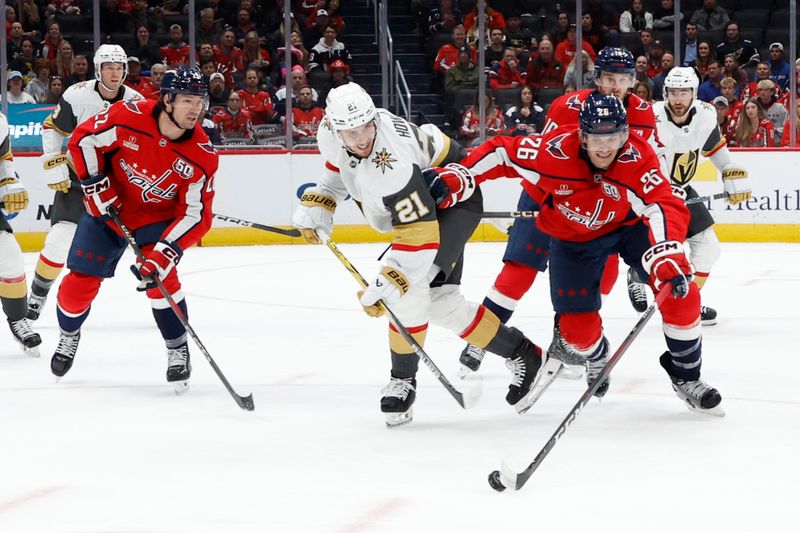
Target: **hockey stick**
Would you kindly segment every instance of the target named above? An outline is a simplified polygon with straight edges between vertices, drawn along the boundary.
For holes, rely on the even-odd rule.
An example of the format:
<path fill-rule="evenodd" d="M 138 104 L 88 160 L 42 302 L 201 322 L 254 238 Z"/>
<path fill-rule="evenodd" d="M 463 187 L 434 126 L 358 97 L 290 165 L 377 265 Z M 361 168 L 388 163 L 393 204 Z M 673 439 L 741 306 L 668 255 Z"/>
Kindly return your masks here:
<path fill-rule="evenodd" d="M 240 226 L 249 227 L 279 234 L 290 237 L 300 237 L 301 233 L 296 229 L 285 230 L 285 229 L 260 224 L 236 218 L 214 213 L 213 218 L 223 221 L 226 221 Z"/>
<path fill-rule="evenodd" d="M 614 353 L 603 370 L 591 386 L 587 389 L 528 467 L 520 473 L 516 473 L 503 463 L 500 471 L 496 470 L 490 473 L 488 479 L 490 485 L 494 490 L 501 492 L 510 487 L 516 490 L 521 489 L 541 464 L 585 406 L 593 396 L 595 392 L 605 381 L 611 371 L 639 334 L 655 312 L 656 308 L 665 300 L 672 290 L 671 284 L 666 283 L 656 296 L 655 300 L 642 315 L 633 328 Z"/>
<path fill-rule="evenodd" d="M 157 287 L 164 297 L 179 320 L 205 357 L 225 387 L 234 399 L 239 407 L 250 412 L 254 410 L 254 403 L 252 394 L 245 397 L 241 396 L 236 393 L 203 344 L 191 326 L 180 308 L 165 287 L 157 273 L 152 278 Z M 138 259 L 144 261 L 145 257 L 135 240 L 131 232 L 122 222 L 119 217 L 117 210 L 112 206 L 108 208 L 108 214 L 122 232 Z M 136 270 L 136 266 L 131 266 L 131 270 Z"/>
<path fill-rule="evenodd" d="M 699 203 L 703 203 L 712 200 L 726 198 L 729 194 L 722 192 L 724 193 L 717 193 L 712 195 L 697 197 L 698 198 L 687 199 L 685 202 L 686 205 L 689 205 Z"/>
<path fill-rule="evenodd" d="M 391 310 L 383 301 L 379 301 L 378 306 L 386 313 L 394 327 L 450 394 L 459 404 L 463 409 L 469 409 L 475 405 L 481 393 L 481 380 L 475 386 L 464 394 L 455 388 L 439 369 L 433 361 Z M 318 232 L 320 238 L 337 258 L 353 276 L 363 289 L 369 285 L 356 268 L 343 254 L 333 240 L 328 236 Z"/>

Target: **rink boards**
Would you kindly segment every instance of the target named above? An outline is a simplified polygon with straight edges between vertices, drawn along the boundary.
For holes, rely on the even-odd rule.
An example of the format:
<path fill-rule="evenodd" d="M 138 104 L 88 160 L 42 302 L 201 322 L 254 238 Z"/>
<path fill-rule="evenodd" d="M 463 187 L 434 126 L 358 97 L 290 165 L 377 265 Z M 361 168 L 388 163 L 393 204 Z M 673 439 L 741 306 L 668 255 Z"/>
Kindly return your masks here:
<path fill-rule="evenodd" d="M 221 154 L 219 171 L 216 177 L 214 213 L 268 225 L 288 227 L 300 193 L 320 176 L 323 166 L 322 158 L 317 152 L 269 152 L 247 151 Z M 732 208 L 720 200 L 708 205 L 717 223 L 715 227 L 721 240 L 731 242 L 800 242 L 800 150 L 737 150 L 732 153 L 732 159 L 748 170 L 752 180 L 754 197 L 745 204 Z M 40 158 L 27 154 L 20 154 L 14 159 L 17 172 L 24 181 L 30 193 L 31 205 L 27 210 L 10 221 L 20 242 L 26 251 L 35 251 L 41 248 L 45 233 L 49 227 L 49 213 L 53 192 L 43 183 Z M 215 221 L 213 228 L 203 241 L 203 245 L 237 245 L 242 244 L 293 243 L 302 241 L 258 230 L 238 227 L 228 223 Z M 334 238 L 341 242 L 367 242 L 387 240 L 387 236 L 379 234 L 368 228 L 353 201 L 344 201 L 337 208 Z M 514 210 L 521 190 L 518 180 L 497 180 L 482 186 L 485 211 Z M 701 158 L 693 184 L 702 196 L 722 192 L 722 182 L 710 161 Z M 484 224 L 475 233 L 472 240 L 487 241 L 504 240 L 504 235 L 489 224 Z"/>

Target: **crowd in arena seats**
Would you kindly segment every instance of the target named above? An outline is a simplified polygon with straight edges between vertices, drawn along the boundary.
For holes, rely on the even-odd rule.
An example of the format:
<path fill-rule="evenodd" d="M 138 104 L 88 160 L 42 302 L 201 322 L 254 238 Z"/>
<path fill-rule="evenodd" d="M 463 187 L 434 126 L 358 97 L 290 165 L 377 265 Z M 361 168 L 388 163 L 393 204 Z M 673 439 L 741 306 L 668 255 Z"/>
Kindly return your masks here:
<path fill-rule="evenodd" d="M 731 146 L 779 146 L 788 144 L 789 97 L 788 92 L 791 68 L 786 58 L 788 43 L 788 14 L 779 0 L 684 0 L 677 18 L 681 33 L 678 40 L 680 63 L 676 63 L 674 28 L 676 17 L 673 0 L 585 0 L 580 22 L 574 19 L 574 2 L 568 5 L 532 0 L 486 0 L 485 65 L 478 64 L 477 0 L 418 0 L 413 3 L 425 49 L 430 50 L 431 88 L 442 96 L 441 105 L 453 132 L 467 144 L 473 143 L 481 120 L 486 123 L 487 135 L 539 131 L 542 126 L 535 119 L 557 96 L 581 87 L 594 87 L 593 59 L 603 46 L 622 46 L 631 50 L 637 63 L 633 92 L 651 102 L 663 99 L 663 81 L 674 66 L 694 66 L 699 78 L 698 98 L 726 111 L 721 126 Z M 487 106 L 483 119 L 479 115 L 476 97 L 480 70 L 486 73 Z M 582 72 L 576 72 L 575 59 L 578 48 L 582 51 Z M 582 43 L 577 43 L 577 23 L 581 23 Z M 794 69 L 800 86 L 800 60 Z M 525 121 L 516 109 L 525 108 Z M 530 106 L 520 104 L 532 96 Z M 509 120 L 501 126 L 504 111 Z"/>
<path fill-rule="evenodd" d="M 292 88 L 293 137 L 300 142 L 313 143 L 323 114 L 325 98 L 330 88 L 349 82 L 351 56 L 346 47 L 346 22 L 341 13 L 341 0 L 292 0 L 290 65 L 286 65 L 283 2 L 248 0 L 196 0 L 195 61 L 209 81 L 211 106 L 206 122 L 214 131 L 214 138 L 224 144 L 279 144 L 285 136 L 287 80 Z M 72 84 L 94 78 L 92 54 L 96 46 L 93 36 L 93 2 L 89 0 L 17 0 L 6 4 L 7 31 L 8 103 L 57 103 L 61 94 Z M 102 42 L 121 44 L 129 55 L 127 84 L 149 98 L 157 98 L 164 71 L 190 63 L 188 0 L 101 0 L 100 5 L 100 32 Z"/>

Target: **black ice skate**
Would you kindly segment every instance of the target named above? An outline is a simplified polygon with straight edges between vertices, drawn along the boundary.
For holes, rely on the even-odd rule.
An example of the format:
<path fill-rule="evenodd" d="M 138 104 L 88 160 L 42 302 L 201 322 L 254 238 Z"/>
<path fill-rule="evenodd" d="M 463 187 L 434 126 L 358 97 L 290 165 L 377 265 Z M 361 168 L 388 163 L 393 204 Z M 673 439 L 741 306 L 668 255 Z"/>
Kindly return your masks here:
<path fill-rule="evenodd" d="M 689 381 L 670 375 L 673 389 L 679 398 L 685 402 L 689 410 L 697 412 L 721 417 L 726 416 L 721 406 L 721 396 L 716 389 L 708 385 L 700 379 Z M 665 352 L 660 359 L 661 364 L 669 375 L 669 369 L 671 366 L 671 356 L 669 352 Z"/>
<path fill-rule="evenodd" d="M 515 352 L 512 357 L 506 360 L 506 365 L 512 373 L 512 380 L 505 400 L 521 414 L 527 411 L 555 377 L 555 374 L 542 388 L 541 383 L 536 383 L 537 377 L 541 374 L 540 370 L 547 359 L 540 348 L 525 337 L 520 347 Z"/>
<path fill-rule="evenodd" d="M 591 387 L 608 364 L 608 352 L 609 350 L 607 341 L 604 337 L 601 342 L 603 343 L 603 349 L 601 357 L 594 360 L 586 360 L 586 377 L 587 385 Z M 601 399 L 608 391 L 610 383 L 610 377 L 607 377 L 602 384 L 598 387 L 594 393 L 594 396 Z"/>
<path fill-rule="evenodd" d="M 40 335 L 32 330 L 26 318 L 22 319 L 15 321 L 8 320 L 9 326 L 15 339 L 20 345 L 26 355 L 33 357 L 40 357 L 39 346 L 42 343 Z"/>
<path fill-rule="evenodd" d="M 716 310 L 710 307 L 705 306 L 701 306 L 701 324 L 704 326 L 711 326 L 717 324 L 717 314 Z"/>
<path fill-rule="evenodd" d="M 646 284 L 641 282 L 633 269 L 629 268 L 627 275 L 627 284 L 628 294 L 632 307 L 639 313 L 643 313 L 648 307 Z"/>
<path fill-rule="evenodd" d="M 169 348 L 167 352 L 168 366 L 166 373 L 166 380 L 173 385 L 176 394 L 180 395 L 187 391 L 189 386 L 188 380 L 189 380 L 191 373 L 190 355 L 189 354 L 188 345 L 185 343 L 175 348 Z"/>
<path fill-rule="evenodd" d="M 562 369 L 559 373 L 559 376 L 569 379 L 580 379 L 584 373 L 586 364 L 585 359 L 577 354 L 568 347 L 560 332 L 558 324 L 558 315 L 554 318 L 553 338 L 547 352 L 548 358 L 556 359 L 562 363 Z"/>
<path fill-rule="evenodd" d="M 27 320 L 36 321 L 39 317 L 45 304 L 47 299 L 47 295 L 41 296 L 31 292 L 29 295 L 28 300 L 26 316 Z"/>
<path fill-rule="evenodd" d="M 397 378 L 392 376 L 389 383 L 382 391 L 382 397 L 380 401 L 381 410 L 384 414 L 386 419 L 386 426 L 390 428 L 406 424 L 412 421 L 413 415 L 412 406 L 415 400 L 416 378 Z"/>
<path fill-rule="evenodd" d="M 485 350 L 467 343 L 459 358 L 461 365 L 458 372 L 459 378 L 464 378 L 473 372 L 477 372 L 485 355 Z"/>
<path fill-rule="evenodd" d="M 57 377 L 57 381 L 69 371 L 73 364 L 77 349 L 80 337 L 80 331 L 73 335 L 69 335 L 61 332 L 57 348 L 51 360 L 51 371 Z"/>

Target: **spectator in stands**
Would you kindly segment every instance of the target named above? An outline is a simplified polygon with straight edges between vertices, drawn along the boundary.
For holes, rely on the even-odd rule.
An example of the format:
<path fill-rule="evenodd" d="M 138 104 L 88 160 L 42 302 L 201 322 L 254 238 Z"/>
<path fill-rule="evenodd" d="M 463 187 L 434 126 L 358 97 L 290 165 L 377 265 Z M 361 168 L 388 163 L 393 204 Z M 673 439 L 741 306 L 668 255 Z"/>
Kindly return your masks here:
<path fill-rule="evenodd" d="M 142 67 L 139 58 L 130 55 L 127 62 L 128 72 L 123 84 L 135 90 L 144 96 L 152 92 L 152 87 L 148 79 L 141 75 Z"/>
<path fill-rule="evenodd" d="M 651 87 L 646 83 L 641 82 L 637 82 L 633 90 L 633 93 L 643 100 L 647 102 L 652 104 L 654 102 Z"/>
<path fill-rule="evenodd" d="M 783 94 L 781 98 L 781 102 L 787 109 L 791 107 L 790 100 L 790 92 L 791 90 L 789 80 L 784 87 Z M 795 69 L 796 73 L 796 98 L 800 100 L 800 58 L 796 62 L 797 65 Z"/>
<path fill-rule="evenodd" d="M 432 8 L 429 13 L 428 22 L 428 30 L 430 34 L 443 33 L 451 33 L 454 28 L 459 25 L 463 25 L 464 17 L 457 0 L 440 0 L 439 5 Z"/>
<path fill-rule="evenodd" d="M 730 19 L 726 10 L 717 5 L 717 0 L 703 0 L 703 7 L 694 12 L 690 20 L 692 23 L 696 24 L 700 31 L 713 31 L 723 29 Z"/>
<path fill-rule="evenodd" d="M 585 11 L 581 17 L 582 25 L 583 39 L 591 45 L 595 50 L 599 50 L 605 46 L 609 41 L 608 34 L 612 32 L 616 33 L 615 30 L 610 30 L 602 31 L 599 27 L 595 25 L 591 15 L 588 11 Z"/>
<path fill-rule="evenodd" d="M 639 46 L 632 50 L 631 51 L 634 56 L 644 55 L 650 59 L 650 53 L 654 39 L 654 31 L 649 28 L 645 28 L 639 32 L 639 37 L 640 41 Z"/>
<path fill-rule="evenodd" d="M 338 36 L 338 31 L 334 25 L 330 24 L 327 10 L 323 9 L 317 9 L 307 21 L 304 33 L 304 41 L 311 43 L 317 42 L 324 37 L 326 27 L 330 25 L 335 29 Z"/>
<path fill-rule="evenodd" d="M 241 101 L 242 108 L 250 113 L 252 125 L 258 125 L 271 123 L 275 117 L 275 110 L 269 93 L 265 91 L 260 90 L 259 85 L 260 78 L 258 69 L 248 68 L 245 73 L 244 84 L 244 89 L 238 91 Z"/>
<path fill-rule="evenodd" d="M 659 6 L 654 10 L 653 17 L 653 28 L 657 30 L 670 30 L 674 28 L 675 14 L 674 0 L 661 0 Z M 679 23 L 683 20 L 684 16 L 680 11 L 677 12 L 678 19 Z"/>
<path fill-rule="evenodd" d="M 21 45 L 21 50 L 19 56 L 8 64 L 9 69 L 20 71 L 25 76 L 30 77 L 35 76 L 33 73 L 33 69 L 36 59 L 38 58 L 35 45 L 31 38 L 23 38 Z"/>
<path fill-rule="evenodd" d="M 582 66 L 581 64 L 582 74 L 580 77 L 581 83 L 581 88 L 595 88 L 595 70 L 594 63 L 589 55 L 584 51 L 582 51 Z M 567 67 L 564 78 L 564 84 L 578 87 L 578 77 L 576 73 L 576 61 L 574 57 Z"/>
<path fill-rule="evenodd" d="M 516 105 L 508 109 L 505 121 L 506 133 L 513 136 L 524 135 L 530 135 L 542 132 L 544 127 L 545 115 L 543 108 L 536 104 L 534 100 L 533 91 L 529 86 L 523 86 L 520 90 L 518 99 Z"/>
<path fill-rule="evenodd" d="M 76 83 L 87 81 L 89 78 L 89 63 L 87 57 L 81 54 L 79 55 L 75 55 L 73 59 L 72 70 L 72 74 L 67 79 L 63 80 L 64 86 L 66 88 Z"/>
<path fill-rule="evenodd" d="M 21 23 L 25 34 L 34 40 L 39 39 L 41 34 L 42 20 L 40 16 L 39 8 L 34 0 L 22 0 L 17 3 L 17 21 Z"/>
<path fill-rule="evenodd" d="M 35 77 L 29 80 L 24 90 L 38 103 L 44 103 L 46 100 L 50 74 L 50 64 L 45 58 L 40 58 L 35 61 L 34 68 Z"/>
<path fill-rule="evenodd" d="M 47 31 L 47 36 L 40 46 L 40 55 L 49 60 L 55 60 L 57 54 L 60 46 L 63 41 L 63 38 L 61 33 L 60 26 L 57 22 L 53 22 L 49 27 Z"/>
<path fill-rule="evenodd" d="M 722 69 L 720 63 L 716 60 L 712 60 L 709 65 L 707 72 L 707 80 L 698 87 L 698 99 L 710 103 L 716 97 L 721 95 L 720 82 L 722 78 Z"/>
<path fill-rule="evenodd" d="M 544 88 L 558 88 L 563 86 L 564 72 L 564 67 L 555 57 L 553 43 L 548 39 L 543 38 L 539 44 L 537 57 L 528 63 L 526 80 L 526 84 L 530 86 L 534 91 Z"/>
<path fill-rule="evenodd" d="M 198 63 L 201 74 L 205 77 L 210 80 L 211 75 L 217 72 L 216 63 L 214 59 L 198 59 Z"/>
<path fill-rule="evenodd" d="M 574 24 L 572 24 L 567 34 L 567 39 L 557 45 L 555 55 L 557 60 L 564 65 L 569 65 L 576 53 L 576 28 Z M 596 53 L 589 43 L 584 40 L 582 42 L 582 49 L 588 53 L 593 61 L 596 57 Z"/>
<path fill-rule="evenodd" d="M 49 80 L 44 103 L 51 104 L 58 104 L 61 96 L 65 88 L 63 80 L 58 76 L 51 76 Z"/>
<path fill-rule="evenodd" d="M 648 77 L 652 79 L 662 72 L 662 67 L 661 63 L 664 52 L 664 49 L 660 40 L 656 39 L 651 42 L 648 57 L 649 62 L 648 69 Z"/>
<path fill-rule="evenodd" d="M 345 22 L 340 10 L 341 0 L 324 0 L 324 8 L 327 12 L 329 18 L 328 23 L 334 26 L 337 30 L 337 34 L 341 34 L 345 32 L 346 27 Z"/>
<path fill-rule="evenodd" d="M 21 53 L 22 42 L 24 38 L 22 24 L 19 22 L 13 22 L 10 26 L 10 30 L 7 45 L 7 61 L 10 63 L 14 61 Z"/>
<path fill-rule="evenodd" d="M 731 53 L 742 67 L 754 67 L 760 59 L 759 53 L 751 41 L 741 36 L 738 23 L 734 21 L 729 21 L 725 26 L 724 41 L 717 45 L 715 52 L 716 59 L 720 61 L 724 61 L 725 57 Z"/>
<path fill-rule="evenodd" d="M 273 49 L 285 42 L 285 36 L 286 34 L 284 26 L 283 9 L 284 4 L 281 2 L 281 15 L 277 30 L 272 33 L 269 40 L 273 43 Z M 305 35 L 301 30 L 300 26 L 295 18 L 293 13 L 290 13 L 290 33 L 297 32 L 303 36 L 305 40 Z"/>
<path fill-rule="evenodd" d="M 160 47 L 160 54 L 162 58 L 161 62 L 167 65 L 168 69 L 173 69 L 180 65 L 187 65 L 190 51 L 189 46 L 183 40 L 183 30 L 179 24 L 174 24 L 170 26 L 169 34 L 170 36 L 170 41 L 167 45 Z"/>
<path fill-rule="evenodd" d="M 737 94 L 741 95 L 746 90 L 749 80 L 746 72 L 739 68 L 739 64 L 736 58 L 732 53 L 725 56 L 723 67 L 723 77 L 729 77 L 735 80 L 737 84 Z"/>
<path fill-rule="evenodd" d="M 560 10 L 557 14 L 555 25 L 550 29 L 549 33 L 555 46 L 556 46 L 567 39 L 567 35 L 570 29 L 571 25 L 570 13 L 566 10 Z"/>
<path fill-rule="evenodd" d="M 795 141 L 793 145 L 790 144 L 791 126 L 791 121 L 787 118 L 783 128 L 781 139 L 780 146 L 794 146 L 796 147 L 800 146 L 800 99 L 797 99 L 795 103 L 796 114 L 795 137 Z"/>
<path fill-rule="evenodd" d="M 520 50 L 530 50 L 539 46 L 536 39 L 530 29 L 521 27 L 521 17 L 519 11 L 513 10 L 506 16 L 505 41 L 506 46 L 514 48 L 517 54 L 520 60 Z"/>
<path fill-rule="evenodd" d="M 525 84 L 524 76 L 519 67 L 519 62 L 513 49 L 506 47 L 502 60 L 488 70 L 487 77 L 490 88 L 493 90 L 513 88 L 519 87 Z"/>
<path fill-rule="evenodd" d="M 223 29 L 221 20 L 215 20 L 213 9 L 209 8 L 200 9 L 199 16 L 199 20 L 196 26 L 195 35 L 195 42 L 198 43 L 208 42 L 214 44 L 218 43 L 222 35 Z"/>
<path fill-rule="evenodd" d="M 11 71 L 8 75 L 8 83 L 7 100 L 9 104 L 19 104 L 36 103 L 36 102 L 31 95 L 23 91 L 23 87 L 24 83 L 22 74 L 18 71 Z"/>
<path fill-rule="evenodd" d="M 773 125 L 775 130 L 776 138 L 778 138 L 782 135 L 783 126 L 789 115 L 788 111 L 784 105 L 779 102 L 776 93 L 776 86 L 772 80 L 766 79 L 758 82 L 757 89 L 757 99 L 766 117 Z"/>
<path fill-rule="evenodd" d="M 478 41 L 479 35 L 478 5 L 476 3 L 474 8 L 464 17 L 464 27 L 466 31 L 467 42 L 474 43 Z M 485 0 L 485 12 L 486 16 L 485 23 L 485 28 L 499 28 L 505 31 L 506 23 L 503 14 L 492 8 L 489 0 Z"/>
<path fill-rule="evenodd" d="M 244 48 L 244 41 L 245 37 L 248 33 L 252 32 L 257 34 L 256 26 L 252 20 L 250 11 L 240 8 L 237 13 L 236 24 L 233 28 L 236 39 L 236 43 L 240 48 Z"/>
<path fill-rule="evenodd" d="M 686 24 L 684 31 L 683 50 L 682 56 L 683 60 L 683 66 L 691 66 L 697 59 L 698 54 L 697 50 L 698 44 L 698 29 L 696 24 L 690 22 Z"/>
<path fill-rule="evenodd" d="M 310 54 L 303 43 L 302 36 L 299 32 L 292 31 L 290 37 L 290 41 L 292 48 L 300 52 L 301 55 L 297 64 L 300 64 L 308 72 L 308 63 Z M 285 47 L 280 47 L 278 51 L 279 56 L 285 49 Z"/>
<path fill-rule="evenodd" d="M 296 15 L 303 25 L 310 15 L 316 10 L 319 3 L 318 0 L 294 0 L 292 3 L 292 12 Z"/>
<path fill-rule="evenodd" d="M 295 140 L 310 141 L 315 141 L 318 128 L 324 116 L 324 110 L 315 101 L 313 94 L 313 89 L 309 85 L 305 85 L 298 91 L 297 105 L 292 107 L 292 115 L 293 137 Z"/>
<path fill-rule="evenodd" d="M 490 32 L 489 41 L 490 42 L 485 51 L 485 63 L 487 67 L 491 67 L 500 62 L 503 58 L 506 48 L 503 43 L 504 41 L 504 33 L 502 29 L 498 28 L 492 28 Z"/>
<path fill-rule="evenodd" d="M 128 26 L 130 22 L 130 18 L 127 14 L 120 10 L 120 0 L 103 0 L 100 4 L 100 25 L 104 32 L 110 33 L 119 32 L 123 32 Z"/>
<path fill-rule="evenodd" d="M 608 31 L 607 38 L 610 45 L 616 45 L 618 41 L 614 40 L 613 44 L 609 41 L 613 39 L 618 39 L 618 27 L 620 16 L 613 3 L 606 0 L 588 0 L 588 6 L 584 3 L 584 10 L 591 15 L 594 25 L 604 32 Z"/>
<path fill-rule="evenodd" d="M 143 94 L 144 97 L 150 99 L 159 100 L 161 85 L 166 70 L 166 66 L 160 63 L 157 63 L 151 66 L 149 80 L 150 84 L 150 88 L 147 94 Z"/>
<path fill-rule="evenodd" d="M 129 15 L 126 28 L 127 32 L 134 33 L 141 25 L 158 33 L 164 33 L 166 28 L 162 17 L 157 15 L 154 9 L 149 7 L 147 0 L 134 0 L 133 7 Z"/>
<path fill-rule="evenodd" d="M 653 98 L 658 101 L 662 100 L 663 96 L 663 87 L 664 81 L 669 72 L 674 66 L 674 55 L 670 52 L 663 52 L 661 60 L 661 72 L 652 78 L 652 90 Z"/>
<path fill-rule="evenodd" d="M 699 41 L 697 47 L 697 59 L 689 66 L 693 66 L 698 71 L 701 81 L 705 79 L 709 66 L 714 59 L 712 53 L 712 49 L 711 44 L 707 41 Z"/>
<path fill-rule="evenodd" d="M 296 65 L 292 67 L 290 75 L 292 90 L 292 99 L 293 105 L 295 105 L 300 88 L 308 84 L 305 73 L 300 65 Z M 284 116 L 286 107 L 287 89 L 284 84 L 275 92 L 276 110 L 279 115 Z M 313 96 L 315 100 L 319 101 L 319 96 L 316 89 L 312 89 Z M 341 68 L 341 64 L 336 64 L 337 69 Z M 340 59 L 338 63 L 343 63 Z"/>
<path fill-rule="evenodd" d="M 623 12 L 620 18 L 619 28 L 620 32 L 627 33 L 638 32 L 646 28 L 653 29 L 653 17 L 652 13 L 648 12 L 642 0 L 630 0 L 628 9 Z"/>
<path fill-rule="evenodd" d="M 734 133 L 736 128 L 731 128 L 731 118 L 728 112 L 728 106 L 729 106 L 727 98 L 723 96 L 718 96 L 711 102 L 714 107 L 717 115 L 717 123 L 721 134 L 726 138 L 726 142 L 730 143 L 729 136 L 729 132 Z"/>
<path fill-rule="evenodd" d="M 227 89 L 233 90 L 234 86 L 234 81 L 233 77 L 236 72 L 245 70 L 244 58 L 241 49 L 235 45 L 236 41 L 234 32 L 230 27 L 226 27 L 221 35 L 219 43 L 213 46 L 214 57 L 217 64 L 217 70 L 225 76 Z"/>
<path fill-rule="evenodd" d="M 757 88 L 759 81 L 768 79 L 772 81 L 770 65 L 768 61 L 760 61 L 756 68 L 756 79 L 746 84 L 746 86 L 739 92 L 739 96 L 742 101 L 744 101 L 751 97 L 757 96 Z M 777 98 L 780 100 L 782 93 L 780 86 L 774 83 Z"/>
<path fill-rule="evenodd" d="M 52 74 L 59 76 L 63 79 L 68 78 L 71 74 L 74 55 L 72 45 L 66 40 L 62 40 L 53 63 Z"/>
<path fill-rule="evenodd" d="M 461 47 L 458 53 L 456 64 L 445 72 L 445 90 L 451 99 L 453 94 L 460 89 L 473 89 L 478 87 L 479 79 L 479 71 L 476 65 L 472 61 L 472 49 L 466 44 Z"/>
<path fill-rule="evenodd" d="M 770 147 L 775 145 L 775 133 L 773 123 L 766 118 L 764 111 L 757 98 L 752 98 L 745 101 L 744 111 L 740 117 L 735 130 L 733 145 L 744 147 Z"/>
<path fill-rule="evenodd" d="M 323 36 L 310 52 L 308 70 L 309 73 L 315 69 L 321 69 L 326 72 L 331 62 L 337 59 L 339 59 L 349 64 L 351 60 L 351 56 L 344 44 L 336 39 L 337 35 L 336 29 L 329 25 L 325 27 L 325 31 Z"/>
<path fill-rule="evenodd" d="M 334 60 L 329 66 L 327 83 L 325 83 L 318 97 L 313 98 L 322 105 L 325 104 L 328 92 L 332 89 L 348 83 L 352 81 L 349 75 L 349 66 L 341 60 Z M 313 88 L 311 92 L 315 92 Z"/>
<path fill-rule="evenodd" d="M 133 45 L 129 52 L 130 54 L 140 58 L 143 68 L 150 68 L 152 65 L 161 61 L 161 53 L 158 44 L 152 39 L 148 27 L 144 25 L 139 25 L 136 29 Z"/>
<path fill-rule="evenodd" d="M 731 136 L 732 136 L 737 121 L 744 107 L 744 103 L 737 98 L 736 89 L 736 82 L 731 78 L 725 77 L 720 82 L 720 86 L 721 96 L 725 98 L 727 102 L 728 108 L 726 112 L 728 119 L 727 123 L 731 131 Z"/>
<path fill-rule="evenodd" d="M 481 122 L 485 125 L 486 137 L 503 134 L 505 122 L 502 110 L 495 106 L 494 99 L 490 91 L 486 91 L 484 102 L 485 102 L 485 112 L 483 120 L 481 121 L 479 104 L 479 92 L 476 96 L 475 103 L 464 112 L 459 130 L 459 138 L 463 140 L 471 146 L 478 146 L 480 142 L 480 128 Z"/>
<path fill-rule="evenodd" d="M 779 42 L 774 42 L 769 45 L 769 59 L 767 60 L 771 70 L 770 78 L 780 87 L 783 88 L 789 80 L 790 74 L 790 67 L 784 56 L 784 46 Z"/>
<path fill-rule="evenodd" d="M 214 71 L 209 78 L 209 108 L 224 108 L 227 104 L 227 100 L 230 93 L 225 86 L 225 79 L 223 74 Z"/>
<path fill-rule="evenodd" d="M 255 64 L 261 70 L 261 74 L 265 76 L 269 75 L 271 68 L 271 59 L 269 53 L 260 46 L 259 35 L 256 31 L 251 31 L 244 35 L 244 46 L 242 50 L 243 63 L 249 66 Z"/>
<path fill-rule="evenodd" d="M 634 77 L 636 83 L 641 83 L 646 85 L 651 92 L 652 90 L 652 82 L 647 73 L 649 66 L 649 62 L 647 57 L 643 55 L 636 56 L 635 63 Z"/>
<path fill-rule="evenodd" d="M 216 71 L 216 60 L 212 43 L 208 42 L 202 42 L 199 46 L 198 53 L 196 59 L 197 63 L 201 65 L 209 61 L 215 62 L 214 71 Z"/>
<path fill-rule="evenodd" d="M 233 139 L 253 140 L 251 116 L 248 111 L 241 109 L 242 104 L 240 95 L 236 92 L 231 92 L 228 97 L 227 102 L 227 107 L 214 115 L 213 119 L 219 130 L 223 142 Z"/>

